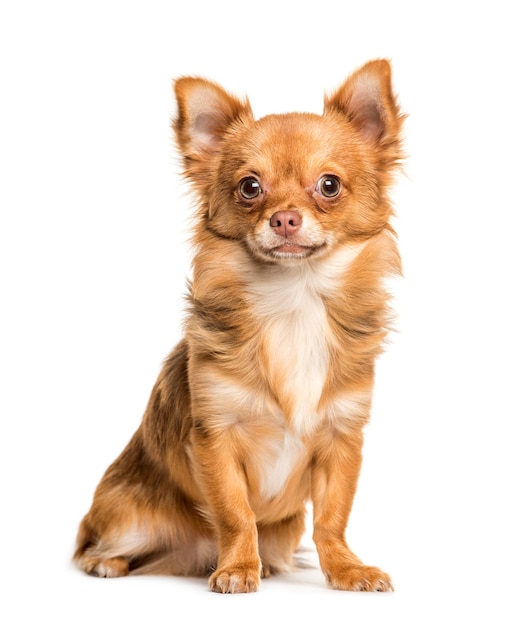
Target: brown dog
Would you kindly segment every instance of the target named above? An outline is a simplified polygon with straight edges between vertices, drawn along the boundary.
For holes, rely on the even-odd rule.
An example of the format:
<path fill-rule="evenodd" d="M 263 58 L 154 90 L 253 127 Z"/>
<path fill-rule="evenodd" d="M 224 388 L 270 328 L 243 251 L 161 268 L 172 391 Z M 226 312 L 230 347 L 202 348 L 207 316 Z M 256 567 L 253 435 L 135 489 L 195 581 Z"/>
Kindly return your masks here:
<path fill-rule="evenodd" d="M 403 119 L 392 91 L 390 63 L 378 59 L 357 70 L 326 102 L 323 115 L 293 113 L 254 120 L 249 103 L 233 97 L 217 85 L 201 78 L 182 78 L 175 83 L 178 108 L 175 130 L 186 173 L 198 196 L 193 273 L 184 338 L 168 358 L 155 385 L 141 426 L 98 485 L 91 509 L 81 523 L 74 559 L 86 573 L 104 577 L 122 576 L 131 572 L 210 573 L 210 589 L 224 593 L 256 591 L 262 576 L 289 569 L 304 530 L 306 501 L 312 499 L 314 538 L 323 572 L 332 589 L 391 591 L 390 577 L 375 567 L 365 566 L 349 549 L 344 536 L 360 470 L 363 427 L 369 420 L 375 361 L 387 331 L 389 315 L 385 278 L 400 271 L 400 259 L 389 220 L 393 212 L 387 191 L 402 157 L 400 135 Z"/>

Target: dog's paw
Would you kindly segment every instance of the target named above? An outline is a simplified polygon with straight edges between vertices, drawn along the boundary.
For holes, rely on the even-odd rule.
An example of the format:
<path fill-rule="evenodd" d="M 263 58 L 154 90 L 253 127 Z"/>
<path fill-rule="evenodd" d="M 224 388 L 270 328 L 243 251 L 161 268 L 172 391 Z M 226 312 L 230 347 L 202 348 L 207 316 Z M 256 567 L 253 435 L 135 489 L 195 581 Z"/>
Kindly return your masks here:
<path fill-rule="evenodd" d="M 212 574 L 209 580 L 209 586 L 210 590 L 221 593 L 246 593 L 258 591 L 260 583 L 260 574 L 259 569 L 247 568 L 239 568 L 233 567 L 231 568 L 220 568 Z"/>
<path fill-rule="evenodd" d="M 261 565 L 261 578 L 268 578 L 271 576 L 272 570 L 270 566 L 263 561 Z"/>
<path fill-rule="evenodd" d="M 375 567 L 360 565 L 353 565 L 340 568 L 335 572 L 331 571 L 324 572 L 330 588 L 335 589 L 349 591 L 372 591 L 389 592 L 394 590 L 390 577 L 386 573 Z"/>
<path fill-rule="evenodd" d="M 89 556 L 81 559 L 79 566 L 88 574 L 95 577 L 108 578 L 120 577 L 128 575 L 129 571 L 129 563 L 127 559 L 121 557 L 117 557 L 108 559 L 100 559 L 99 557 Z"/>

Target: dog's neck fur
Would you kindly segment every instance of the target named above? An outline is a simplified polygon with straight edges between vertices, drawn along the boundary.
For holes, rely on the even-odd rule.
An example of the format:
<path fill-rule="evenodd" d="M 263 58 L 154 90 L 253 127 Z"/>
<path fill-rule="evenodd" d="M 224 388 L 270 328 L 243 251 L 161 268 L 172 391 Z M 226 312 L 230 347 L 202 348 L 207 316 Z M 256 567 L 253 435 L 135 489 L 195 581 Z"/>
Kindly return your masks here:
<path fill-rule="evenodd" d="M 327 259 L 309 259 L 294 267 L 266 267 L 258 272 L 246 274 L 247 291 L 254 317 L 261 328 L 264 353 L 272 356 L 267 361 L 267 372 L 279 404 L 286 409 L 287 417 L 296 432 L 305 434 L 315 427 L 313 416 L 317 415 L 327 378 L 333 346 L 333 338 L 330 330 L 325 297 L 333 298 L 342 286 L 342 278 L 345 271 L 367 244 L 363 243 L 343 248 Z"/>

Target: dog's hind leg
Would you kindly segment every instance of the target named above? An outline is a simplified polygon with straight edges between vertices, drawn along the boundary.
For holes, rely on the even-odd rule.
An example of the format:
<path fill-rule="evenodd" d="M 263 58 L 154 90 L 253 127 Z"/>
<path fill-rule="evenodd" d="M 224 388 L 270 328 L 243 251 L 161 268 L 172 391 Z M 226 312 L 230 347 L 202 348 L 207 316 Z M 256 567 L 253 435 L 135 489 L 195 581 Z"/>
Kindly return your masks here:
<path fill-rule="evenodd" d="M 101 532 L 94 528 L 87 515 L 82 522 L 78 533 L 77 548 L 74 556 L 74 560 L 80 569 L 91 575 L 99 577 L 118 577 L 128 575 L 134 564 L 140 562 L 143 557 L 161 549 L 162 541 L 157 537 L 148 524 L 140 520 L 136 522 L 128 516 L 128 522 L 123 524 L 119 523 L 110 525 Z"/>
<path fill-rule="evenodd" d="M 262 563 L 262 576 L 266 578 L 272 573 L 284 572 L 293 569 L 294 563 L 294 555 L 298 548 L 305 529 L 305 508 L 293 515 L 288 517 L 281 521 L 272 524 L 262 525 L 258 527 L 258 532 L 259 550 Z"/>

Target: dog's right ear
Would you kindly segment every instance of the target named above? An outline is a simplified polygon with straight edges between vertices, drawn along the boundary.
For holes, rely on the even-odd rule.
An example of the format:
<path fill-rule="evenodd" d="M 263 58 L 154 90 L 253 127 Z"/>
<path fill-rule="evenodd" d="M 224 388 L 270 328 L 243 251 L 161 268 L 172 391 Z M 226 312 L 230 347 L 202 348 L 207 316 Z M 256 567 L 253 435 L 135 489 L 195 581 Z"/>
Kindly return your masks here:
<path fill-rule="evenodd" d="M 206 160 L 215 153 L 228 128 L 238 120 L 247 119 L 253 119 L 251 110 L 248 100 L 241 100 L 231 95 L 218 85 L 202 78 L 184 77 L 175 81 L 174 86 L 178 108 L 178 115 L 174 122 L 174 128 L 179 147 L 186 161 L 202 161 Z"/>

